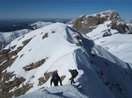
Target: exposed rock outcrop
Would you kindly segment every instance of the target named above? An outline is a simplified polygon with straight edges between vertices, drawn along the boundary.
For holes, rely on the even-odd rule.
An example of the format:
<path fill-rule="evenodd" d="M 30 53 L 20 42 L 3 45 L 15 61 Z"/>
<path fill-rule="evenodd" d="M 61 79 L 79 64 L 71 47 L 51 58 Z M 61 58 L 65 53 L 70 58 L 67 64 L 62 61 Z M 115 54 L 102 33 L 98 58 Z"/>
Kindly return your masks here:
<path fill-rule="evenodd" d="M 124 23 L 112 23 L 111 27 L 112 29 L 116 29 L 119 33 L 123 34 L 126 33 L 131 34 L 132 32 L 132 30 Z"/>
<path fill-rule="evenodd" d="M 132 32 L 130 28 L 129 30 L 129 28 L 125 23 L 121 23 L 121 19 L 118 13 L 119 12 L 113 11 L 107 11 L 99 13 L 92 15 L 84 15 L 75 19 L 68 23 L 71 25 L 72 25 L 72 27 L 80 31 L 81 32 L 85 33 L 85 34 L 91 31 L 96 28 L 99 24 L 102 24 L 107 21 L 111 21 L 111 24 L 108 26 L 111 26 L 111 28 L 116 30 L 120 33 L 127 33 L 125 32 L 130 33 Z"/>
<path fill-rule="evenodd" d="M 22 68 L 26 71 L 27 71 L 31 70 L 40 66 L 44 63 L 45 63 L 45 62 L 47 58 L 46 58 L 44 59 L 43 59 L 35 63 L 30 64 L 25 66 L 25 67 Z"/>

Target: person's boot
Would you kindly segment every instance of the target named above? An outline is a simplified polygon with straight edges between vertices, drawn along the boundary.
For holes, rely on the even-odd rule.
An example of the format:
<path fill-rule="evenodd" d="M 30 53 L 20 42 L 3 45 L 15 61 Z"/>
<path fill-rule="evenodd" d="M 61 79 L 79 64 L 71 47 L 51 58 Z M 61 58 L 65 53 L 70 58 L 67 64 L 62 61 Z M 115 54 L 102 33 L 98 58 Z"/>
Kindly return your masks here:
<path fill-rule="evenodd" d="M 74 83 L 75 83 L 74 79 L 73 82 Z"/>

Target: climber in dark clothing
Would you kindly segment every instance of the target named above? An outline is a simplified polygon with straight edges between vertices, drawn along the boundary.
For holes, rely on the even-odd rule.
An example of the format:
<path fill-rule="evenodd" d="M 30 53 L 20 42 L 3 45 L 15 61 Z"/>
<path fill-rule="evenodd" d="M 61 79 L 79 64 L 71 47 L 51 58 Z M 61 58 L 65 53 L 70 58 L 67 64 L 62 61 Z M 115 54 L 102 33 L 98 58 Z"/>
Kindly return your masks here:
<path fill-rule="evenodd" d="M 50 82 L 50 86 L 52 86 L 52 81 L 54 84 L 54 86 L 58 86 L 58 83 L 59 81 L 61 86 L 62 84 L 62 82 L 60 76 L 59 76 L 57 71 L 54 71 L 52 77 L 52 78 Z"/>
<path fill-rule="evenodd" d="M 73 81 L 75 80 L 73 79 L 78 75 L 78 71 L 75 69 L 71 70 L 70 68 L 69 72 L 71 73 L 71 78 L 68 80 L 71 80 L 71 84 L 76 82 Z"/>

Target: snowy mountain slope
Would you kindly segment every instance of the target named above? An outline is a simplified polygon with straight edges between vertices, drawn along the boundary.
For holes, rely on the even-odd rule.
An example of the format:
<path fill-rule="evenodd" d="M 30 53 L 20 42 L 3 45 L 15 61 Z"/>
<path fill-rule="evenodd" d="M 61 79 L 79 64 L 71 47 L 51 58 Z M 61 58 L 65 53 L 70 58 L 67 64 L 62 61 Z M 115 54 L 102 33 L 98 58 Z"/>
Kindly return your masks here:
<path fill-rule="evenodd" d="M 38 21 L 36 22 L 31 24 L 28 26 L 35 30 L 36 29 L 47 26 L 48 25 L 52 24 L 52 22 L 48 22 Z"/>
<path fill-rule="evenodd" d="M 116 34 L 108 37 L 102 38 L 96 41 L 96 43 L 102 46 L 112 53 L 113 54 L 117 56 L 119 58 L 127 62 L 132 63 L 132 58 L 131 60 L 132 54 L 131 55 L 132 47 L 132 36 L 129 34 L 121 35 L 123 34 Z"/>
<path fill-rule="evenodd" d="M 20 30 L 11 32 L 0 32 L 0 42 L 1 48 L 2 48 L 8 44 L 15 39 L 19 37 L 28 33 L 29 32 L 31 31 L 27 29 L 22 29 L 24 30 Z"/>
<path fill-rule="evenodd" d="M 26 29 L 22 29 L 24 30 L 20 30 L 12 32 L 7 32 L 1 33 L 3 36 L 5 41 L 6 39 L 8 41 L 12 36 L 12 38 L 16 38 L 25 34 L 30 31 Z"/>
<path fill-rule="evenodd" d="M 124 22 L 128 25 L 131 30 L 132 30 L 132 19 L 126 20 L 128 19 L 124 19 L 123 22 Z"/>
<path fill-rule="evenodd" d="M 104 37 L 113 35 L 114 34 L 119 32 L 116 30 L 114 30 L 107 26 L 111 24 L 111 21 L 107 21 L 105 22 L 104 23 L 99 25 L 94 29 L 90 32 L 86 34 L 88 35 L 88 36 L 94 40 Z"/>
<path fill-rule="evenodd" d="M 1 22 L 0 28 L 0 32 L 11 32 L 19 30 L 26 29 L 32 30 L 40 28 L 48 25 L 52 23 L 53 22 L 47 22 L 49 21 L 53 21 L 49 19 L 48 21 L 48 19 L 46 20 L 41 21 L 37 20 L 31 20 L 19 21 L 19 20 L 15 22 L 15 21 L 12 20 L 8 23 L 6 24 L 5 22 L 7 21 L 3 21 L 3 25 Z"/>
<path fill-rule="evenodd" d="M 127 62 L 132 63 L 132 58 L 131 60 L 132 54 L 131 55 L 132 47 L 132 35 L 130 34 L 122 34 L 118 33 L 118 31 L 112 29 L 106 26 L 109 25 L 110 25 L 111 22 L 109 21 L 107 21 L 103 24 L 101 24 L 97 26 L 97 28 L 88 33 L 87 32 L 87 36 L 88 36 L 95 41 L 95 42 L 103 47 L 116 56 L 121 59 Z"/>
<path fill-rule="evenodd" d="M 37 22 L 30 24 L 26 26 L 25 27 L 20 25 L 20 27 L 19 26 L 18 24 L 18 28 L 24 28 L 24 29 L 14 31 L 6 32 L 0 32 L 0 44 L 1 48 L 3 48 L 12 41 L 17 38 L 28 33 L 33 30 L 43 27 L 44 27 L 51 24 L 53 22 L 49 22 L 37 21 Z M 10 27 L 10 28 L 14 28 L 15 26 L 14 27 Z M 8 30 L 8 27 L 7 28 Z"/>
<path fill-rule="evenodd" d="M 132 57 L 131 50 L 131 35 L 127 35 L 128 34 L 132 34 L 130 33 L 132 32 L 131 25 L 127 23 L 129 22 L 122 21 L 122 20 L 117 11 L 107 10 L 109 11 L 106 11 L 90 15 L 84 15 L 72 20 L 70 23 L 71 27 L 75 28 L 76 29 L 85 33 L 98 44 L 102 46 L 108 50 L 110 52 L 119 58 L 127 62 L 132 63 L 131 55 Z M 117 34 L 118 35 L 120 36 L 118 38 Z M 128 38 L 127 36 L 128 36 L 130 37 Z M 117 35 L 115 35 L 116 33 Z"/>
<path fill-rule="evenodd" d="M 35 30 L 11 42 L 5 49 L 0 52 L 1 63 L 0 67 L 1 67 L 0 81 L 2 86 L 0 86 L 2 90 L 1 91 L 1 96 L 19 96 L 25 94 L 19 98 L 25 98 L 30 97 L 34 95 L 34 98 L 38 97 L 40 98 L 44 97 L 47 98 L 54 97 L 58 97 L 87 98 L 132 98 L 131 90 L 132 92 L 132 70 L 129 64 L 119 59 L 111 54 L 103 48 L 95 44 L 91 39 L 77 31 L 61 23 L 55 23 L 45 27 Z M 52 72 L 58 69 L 58 73 L 61 77 L 63 86 L 55 87 L 50 87 L 50 81 Z M 70 69 L 78 69 L 79 73 L 75 80 L 76 82 L 75 86 L 71 86 L 69 79 L 71 76 L 68 70 Z M 82 46 L 75 44 L 76 39 L 75 36 L 80 36 L 84 45 Z M 6 53 L 10 46 L 11 48 L 10 52 Z M 40 90 L 48 90 L 48 92 L 43 92 Z M 41 97 L 37 94 L 43 93 Z M 6 92 L 3 95 L 2 91 Z"/>

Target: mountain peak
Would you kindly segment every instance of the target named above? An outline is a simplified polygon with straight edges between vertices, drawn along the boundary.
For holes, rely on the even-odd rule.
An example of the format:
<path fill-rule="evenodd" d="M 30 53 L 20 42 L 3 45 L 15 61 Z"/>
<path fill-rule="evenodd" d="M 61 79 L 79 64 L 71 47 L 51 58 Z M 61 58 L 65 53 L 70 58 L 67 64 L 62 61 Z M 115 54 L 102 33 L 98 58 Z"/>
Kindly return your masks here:
<path fill-rule="evenodd" d="M 117 11 L 111 10 L 107 10 L 109 11 L 100 12 L 95 14 L 89 15 L 84 15 L 75 19 L 74 19 L 68 23 L 71 25 L 71 26 L 81 32 L 85 33 L 85 34 L 90 32 L 94 29 L 99 25 L 104 24 L 105 26 L 105 22 L 110 21 L 112 22 L 106 26 L 110 27 L 109 28 L 117 30 L 119 33 L 131 33 L 131 31 L 127 25 L 121 21 L 121 19 Z"/>
<path fill-rule="evenodd" d="M 76 18 L 76 19 L 81 18 L 94 17 L 99 17 L 97 18 L 103 17 L 107 17 L 107 20 L 112 20 L 112 18 L 118 18 L 119 21 L 120 19 L 119 13 L 115 10 L 107 10 L 105 11 L 100 12 L 93 14 L 87 14 L 81 15 L 81 16 Z M 82 18 L 82 20 L 83 20 L 83 19 Z"/>

